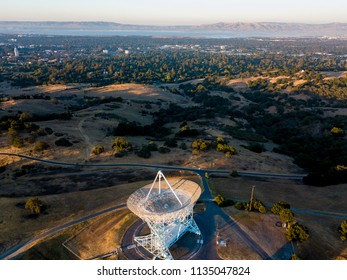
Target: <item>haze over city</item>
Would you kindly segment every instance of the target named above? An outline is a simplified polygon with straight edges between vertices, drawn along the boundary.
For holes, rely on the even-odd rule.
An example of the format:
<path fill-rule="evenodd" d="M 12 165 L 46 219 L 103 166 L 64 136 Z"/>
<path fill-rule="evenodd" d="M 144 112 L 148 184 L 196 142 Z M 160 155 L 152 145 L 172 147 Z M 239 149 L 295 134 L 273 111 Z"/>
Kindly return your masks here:
<path fill-rule="evenodd" d="M 273 0 L 260 1 L 252 0 L 239 1 L 221 0 L 212 1 L 204 0 L 190 0 L 162 1 L 154 0 L 142 1 L 138 0 L 122 1 L 100 0 L 101 1 L 83 0 L 67 1 L 69 0 L 53 1 L 36 0 L 32 1 L 19 0 L 15 2 L 8 0 L 3 0 L 0 15 L 1 21 L 109 21 L 130 24 L 175 25 L 192 24 L 209 24 L 219 22 L 283 22 L 318 23 L 346 22 L 347 2 L 342 0 L 327 1 L 323 0 L 314 0 L 302 1 L 298 0 L 286 1 L 281 0 L 277 1 Z"/>

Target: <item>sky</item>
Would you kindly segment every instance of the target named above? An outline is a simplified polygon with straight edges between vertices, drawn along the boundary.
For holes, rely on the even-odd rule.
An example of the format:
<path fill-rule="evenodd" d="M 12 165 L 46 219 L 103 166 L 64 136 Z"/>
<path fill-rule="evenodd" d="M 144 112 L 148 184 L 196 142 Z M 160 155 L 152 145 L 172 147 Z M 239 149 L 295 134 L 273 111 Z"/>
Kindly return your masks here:
<path fill-rule="evenodd" d="M 1 0 L 0 11 L 0 21 L 108 21 L 129 24 L 140 24 L 163 25 L 209 24 L 220 22 L 282 22 L 315 23 L 347 22 L 347 0 L 236 0 L 138 0 Z"/>

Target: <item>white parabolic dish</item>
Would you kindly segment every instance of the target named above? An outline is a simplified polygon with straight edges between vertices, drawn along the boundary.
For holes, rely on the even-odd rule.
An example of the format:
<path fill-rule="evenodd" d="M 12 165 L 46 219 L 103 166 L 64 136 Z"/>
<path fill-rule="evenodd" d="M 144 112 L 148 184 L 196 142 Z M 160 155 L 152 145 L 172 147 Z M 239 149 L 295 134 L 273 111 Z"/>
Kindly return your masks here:
<path fill-rule="evenodd" d="M 128 198 L 127 205 L 129 209 L 143 220 L 149 219 L 153 222 L 168 222 L 173 219 L 183 216 L 191 211 L 201 194 L 201 187 L 196 183 L 189 180 L 178 178 L 170 178 L 169 181 L 171 188 L 170 188 L 163 182 L 157 182 L 145 186 L 136 191 Z"/>

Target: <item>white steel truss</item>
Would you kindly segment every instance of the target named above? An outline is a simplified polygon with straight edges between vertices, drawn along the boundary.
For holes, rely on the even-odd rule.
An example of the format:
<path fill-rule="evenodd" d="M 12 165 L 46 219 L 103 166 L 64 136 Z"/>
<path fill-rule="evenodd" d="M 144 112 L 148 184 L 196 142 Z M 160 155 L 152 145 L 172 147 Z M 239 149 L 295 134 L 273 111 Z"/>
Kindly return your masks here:
<path fill-rule="evenodd" d="M 176 219 L 169 222 L 152 222 L 149 218 L 145 218 L 145 221 L 151 230 L 151 234 L 144 236 L 140 236 L 134 237 L 134 241 L 152 254 L 153 254 L 153 259 L 173 259 L 169 249 L 174 243 L 188 231 L 198 235 L 202 234 L 193 218 L 193 214 L 192 212 L 186 216 L 177 217 Z"/>
<path fill-rule="evenodd" d="M 134 237 L 134 241 L 153 255 L 153 259 L 161 259 L 168 260 L 173 259 L 169 249 L 174 243 L 188 231 L 198 235 L 202 235 L 196 223 L 193 218 L 193 208 L 195 203 L 192 203 L 177 211 L 171 213 L 171 215 L 168 213 L 165 214 L 165 219 L 159 219 L 155 216 L 149 215 L 142 217 L 149 227 L 152 232 L 146 236 L 140 236 Z M 181 201 L 161 171 L 159 171 L 146 197 L 146 202 L 150 197 L 150 195 L 157 180 L 159 185 L 158 191 L 159 195 L 161 191 L 161 179 L 164 179 L 169 188 L 176 198 L 178 203 L 182 206 L 182 202 Z"/>

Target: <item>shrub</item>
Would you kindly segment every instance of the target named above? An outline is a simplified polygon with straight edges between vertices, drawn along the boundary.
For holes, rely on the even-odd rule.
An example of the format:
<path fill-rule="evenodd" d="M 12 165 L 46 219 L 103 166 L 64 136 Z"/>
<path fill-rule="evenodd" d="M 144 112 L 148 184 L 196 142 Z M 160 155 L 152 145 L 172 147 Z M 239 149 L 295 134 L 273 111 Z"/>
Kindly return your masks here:
<path fill-rule="evenodd" d="M 138 156 L 143 158 L 147 158 L 146 159 L 151 157 L 151 153 L 148 147 L 149 146 L 144 145 L 137 153 Z"/>
<path fill-rule="evenodd" d="M 34 148 L 34 150 L 38 152 L 43 151 L 49 149 L 49 145 L 46 142 L 42 141 L 36 141 Z"/>
<path fill-rule="evenodd" d="M 39 129 L 35 130 L 35 134 L 38 136 L 45 136 L 46 134 L 45 130 L 41 128 L 37 128 Z"/>
<path fill-rule="evenodd" d="M 308 239 L 309 237 L 309 232 L 308 228 L 304 226 L 297 223 L 291 225 L 285 233 L 289 241 L 297 241 L 302 242 Z"/>
<path fill-rule="evenodd" d="M 97 145 L 93 147 L 92 153 L 96 155 L 98 155 L 104 152 L 105 151 L 104 147 L 100 145 Z"/>
<path fill-rule="evenodd" d="M 182 129 L 177 133 L 176 134 L 177 137 L 194 137 L 199 135 L 200 133 L 199 131 L 195 129 L 190 129 L 187 125 L 187 127 L 180 128 Z"/>
<path fill-rule="evenodd" d="M 27 200 L 25 204 L 25 209 L 31 210 L 30 211 L 34 214 L 40 214 L 43 208 L 43 203 L 37 198 L 31 198 Z"/>
<path fill-rule="evenodd" d="M 266 208 L 264 204 L 259 200 L 255 198 L 252 201 L 252 209 L 254 209 L 261 213 L 266 213 Z"/>
<path fill-rule="evenodd" d="M 185 150 L 187 149 L 187 147 L 186 143 L 182 142 L 179 147 L 180 149 Z"/>
<path fill-rule="evenodd" d="M 345 133 L 344 133 L 343 129 L 342 129 L 338 127 L 333 127 L 330 131 L 332 135 L 337 136 L 344 136 Z"/>
<path fill-rule="evenodd" d="M 208 144 L 202 139 L 198 139 L 194 141 L 193 140 L 191 147 L 192 145 L 193 151 L 195 150 L 199 152 L 201 151 L 205 151 L 208 147 Z"/>
<path fill-rule="evenodd" d="M 280 218 L 282 221 L 283 222 L 293 222 L 294 220 L 294 213 L 289 209 L 283 209 L 279 212 Z"/>
<path fill-rule="evenodd" d="M 281 210 L 286 209 L 290 209 L 290 205 L 286 202 L 284 201 L 280 201 L 276 203 L 275 203 L 271 209 L 271 212 L 275 214 L 279 214 Z"/>
<path fill-rule="evenodd" d="M 21 115 L 20 113 L 19 120 L 24 122 L 27 121 L 31 121 L 33 119 L 33 115 L 29 113 L 22 113 Z"/>
<path fill-rule="evenodd" d="M 22 148 L 24 145 L 24 143 L 22 139 L 18 136 L 10 139 L 10 144 L 14 147 L 18 148 Z"/>
<path fill-rule="evenodd" d="M 147 146 L 150 151 L 158 151 L 158 147 L 157 144 L 156 144 L 152 141 L 151 140 Z"/>
<path fill-rule="evenodd" d="M 225 203 L 225 199 L 222 195 L 218 194 L 213 200 L 217 205 L 221 206 Z"/>
<path fill-rule="evenodd" d="M 73 145 L 70 141 L 64 138 L 61 138 L 55 141 L 55 145 L 58 146 L 69 147 Z"/>
<path fill-rule="evenodd" d="M 227 158 L 231 158 L 233 154 L 230 152 L 226 152 L 225 155 Z"/>
<path fill-rule="evenodd" d="M 261 153 L 265 151 L 266 151 L 264 145 L 259 143 L 252 143 L 247 146 L 243 146 L 247 149 L 253 152 L 257 153 Z"/>
<path fill-rule="evenodd" d="M 339 227 L 338 230 L 339 231 L 341 240 L 343 240 L 343 241 L 347 239 L 347 220 L 344 220 Z"/>
<path fill-rule="evenodd" d="M 233 205 L 233 201 L 228 199 L 225 199 L 222 195 L 218 194 L 214 199 L 213 201 L 219 206 L 221 207 L 225 207 L 228 206 Z"/>
<path fill-rule="evenodd" d="M 45 130 L 46 133 L 50 135 L 53 134 L 54 131 L 52 131 L 54 130 L 48 127 L 46 127 Z"/>
<path fill-rule="evenodd" d="M 127 155 L 129 153 L 125 150 L 119 150 L 121 151 L 116 151 L 114 155 L 114 157 L 119 158 L 121 158 Z"/>
<path fill-rule="evenodd" d="M 117 152 L 125 150 L 126 151 L 130 151 L 132 150 L 132 146 L 125 138 L 121 137 L 117 137 L 113 142 L 112 144 L 112 148 Z"/>
<path fill-rule="evenodd" d="M 249 208 L 249 204 L 244 202 L 236 202 L 234 205 L 236 209 L 241 210 L 247 210 Z"/>
<path fill-rule="evenodd" d="M 158 152 L 164 154 L 172 152 L 170 151 L 172 150 L 166 147 L 160 147 L 158 150 Z"/>
<path fill-rule="evenodd" d="M 223 152 L 227 158 L 230 158 L 233 157 L 231 156 L 236 154 L 236 152 L 235 148 L 232 147 L 227 144 L 220 143 L 216 142 L 219 143 L 216 146 L 216 150 L 219 151 Z"/>
<path fill-rule="evenodd" d="M 170 147 L 172 148 L 177 147 L 177 140 L 174 138 L 168 138 L 170 139 L 166 139 L 164 143 L 165 146 Z"/>
<path fill-rule="evenodd" d="M 290 260 L 301 260 L 296 254 L 292 254 Z"/>
<path fill-rule="evenodd" d="M 258 211 L 263 214 L 265 214 L 267 211 L 265 206 L 259 206 Z"/>

